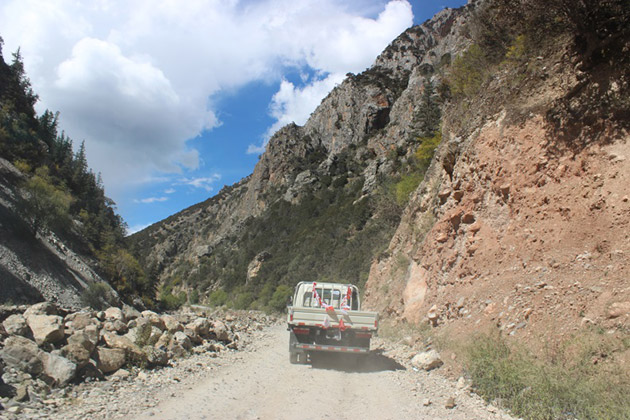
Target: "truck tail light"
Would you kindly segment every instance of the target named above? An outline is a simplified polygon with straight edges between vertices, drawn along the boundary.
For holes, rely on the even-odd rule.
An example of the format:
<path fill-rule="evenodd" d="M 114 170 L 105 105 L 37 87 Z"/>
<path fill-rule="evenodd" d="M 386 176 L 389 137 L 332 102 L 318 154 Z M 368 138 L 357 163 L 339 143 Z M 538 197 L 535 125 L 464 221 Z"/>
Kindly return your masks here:
<path fill-rule="evenodd" d="M 308 335 L 310 332 L 309 328 L 293 328 L 293 332 L 296 334 Z"/>
<path fill-rule="evenodd" d="M 293 313 L 291 310 L 290 315 L 290 322 L 293 322 Z"/>
<path fill-rule="evenodd" d="M 375 329 L 378 328 L 378 319 L 375 319 L 374 323 L 374 327 Z"/>

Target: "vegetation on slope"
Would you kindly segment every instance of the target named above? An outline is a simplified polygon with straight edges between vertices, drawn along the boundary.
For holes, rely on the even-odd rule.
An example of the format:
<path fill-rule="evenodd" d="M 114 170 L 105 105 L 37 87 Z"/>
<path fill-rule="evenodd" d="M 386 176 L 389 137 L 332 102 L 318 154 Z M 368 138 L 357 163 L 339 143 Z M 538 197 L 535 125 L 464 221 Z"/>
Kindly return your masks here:
<path fill-rule="evenodd" d="M 0 37 L 0 155 L 14 164 L 26 177 L 22 185 L 22 197 L 17 204 L 32 236 L 50 231 L 71 242 L 76 251 L 98 259 L 100 272 L 122 296 L 131 299 L 138 294 L 150 305 L 155 289 L 133 256 L 127 251 L 124 238 L 126 225 L 115 210 L 115 203 L 105 195 L 100 176 L 94 174 L 88 167 L 84 143 L 75 152 L 71 138 L 58 131 L 58 114 L 47 110 L 41 115 L 37 115 L 34 107 L 38 99 L 25 73 L 19 50 L 14 55 L 11 64 L 6 64 L 2 55 L 2 40 Z M 86 290 L 86 296 L 94 293 Z M 87 299 L 91 304 L 95 299 Z"/>

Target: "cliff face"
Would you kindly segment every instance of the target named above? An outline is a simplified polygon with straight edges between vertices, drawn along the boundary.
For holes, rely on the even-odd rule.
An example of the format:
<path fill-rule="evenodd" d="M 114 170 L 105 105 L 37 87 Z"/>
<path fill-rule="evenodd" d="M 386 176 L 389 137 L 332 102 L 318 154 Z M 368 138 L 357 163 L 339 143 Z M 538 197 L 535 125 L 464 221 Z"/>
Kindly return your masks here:
<path fill-rule="evenodd" d="M 600 118 L 587 118 L 600 103 L 621 103 L 629 82 L 620 67 L 610 63 L 583 70 L 566 44 L 558 46 L 527 64 L 530 70 L 511 98 L 504 93 L 510 73 L 500 71 L 478 96 L 469 102 L 466 110 L 450 106 L 443 118 L 443 141 L 424 181 L 413 195 L 387 251 L 372 264 L 367 287 L 367 304 L 397 319 L 415 323 L 429 322 L 463 335 L 492 325 L 516 337 L 558 338 L 593 324 L 606 328 L 626 328 L 630 323 L 630 268 L 627 257 L 630 252 L 629 224 L 630 146 L 626 119 L 610 119 L 616 112 L 600 112 Z M 560 122 L 555 117 L 568 103 L 574 112 Z"/>
<path fill-rule="evenodd" d="M 260 223 L 276 224 L 279 217 L 296 220 L 279 230 L 279 236 L 298 237 L 300 229 L 307 232 L 314 247 L 334 248 L 339 241 L 374 238 L 370 251 L 361 256 L 365 269 L 362 275 L 364 280 L 374 251 L 387 243 L 393 226 L 384 226 L 376 208 L 374 194 L 385 179 L 397 176 L 400 172 L 390 156 L 397 148 L 408 151 L 417 138 L 414 116 L 419 112 L 419 102 L 425 80 L 438 74 L 444 60 L 459 53 L 467 44 L 466 38 L 460 33 L 467 14 L 466 8 L 459 10 L 445 10 L 423 25 L 409 29 L 395 40 L 378 58 L 372 67 L 360 75 L 350 75 L 325 98 L 304 126 L 289 125 L 277 132 L 272 138 L 251 175 L 232 187 L 227 187 L 216 196 L 168 218 L 132 236 L 133 245 L 145 262 L 166 283 L 180 277 L 188 288 L 197 288 L 205 294 L 221 285 L 230 288 L 248 279 L 247 268 L 254 261 L 258 261 L 256 274 L 264 275 L 265 262 L 256 257 L 263 252 L 269 254 L 265 261 L 285 262 L 292 250 L 268 252 L 271 245 L 261 240 L 256 233 Z M 337 237 L 320 238 L 315 225 L 304 226 L 304 219 L 321 217 L 324 212 L 340 211 L 361 214 L 346 232 L 328 235 Z M 345 249 L 325 257 L 351 259 Z M 222 258 L 230 261 L 217 265 Z M 251 245 L 257 239 L 262 245 Z M 236 265 L 235 258 L 244 260 Z"/>

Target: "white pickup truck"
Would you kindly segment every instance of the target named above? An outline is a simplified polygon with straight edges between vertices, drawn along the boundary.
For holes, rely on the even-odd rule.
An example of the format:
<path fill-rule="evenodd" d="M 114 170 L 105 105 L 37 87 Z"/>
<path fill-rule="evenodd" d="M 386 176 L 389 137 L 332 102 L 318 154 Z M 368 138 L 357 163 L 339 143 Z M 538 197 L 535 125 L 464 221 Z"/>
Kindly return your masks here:
<path fill-rule="evenodd" d="M 370 339 L 378 330 L 378 313 L 361 311 L 358 288 L 350 284 L 328 283 L 314 283 L 302 282 L 296 285 L 292 303 L 288 308 L 288 329 L 290 333 L 289 351 L 291 363 L 307 363 L 312 352 L 338 352 L 354 354 L 367 354 L 369 350 Z"/>

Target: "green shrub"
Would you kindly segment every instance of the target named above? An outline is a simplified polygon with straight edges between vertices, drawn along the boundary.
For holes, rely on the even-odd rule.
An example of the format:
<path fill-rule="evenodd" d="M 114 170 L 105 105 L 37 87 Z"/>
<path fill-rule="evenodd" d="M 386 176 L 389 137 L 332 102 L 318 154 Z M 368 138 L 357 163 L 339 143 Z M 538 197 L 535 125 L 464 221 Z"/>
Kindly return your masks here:
<path fill-rule="evenodd" d="M 431 162 L 435 152 L 442 140 L 442 136 L 441 131 L 437 131 L 432 137 L 427 137 L 419 139 L 421 143 L 420 145 L 414 154 L 417 166 L 419 167 L 420 171 L 425 172 L 429 166 Z"/>
<path fill-rule="evenodd" d="M 159 302 L 161 307 L 166 310 L 175 310 L 179 308 L 186 303 L 186 296 L 185 292 L 181 292 L 176 296 L 169 292 L 163 292 L 159 296 Z"/>
<path fill-rule="evenodd" d="M 489 65 L 484 53 L 479 45 L 473 44 L 462 54 L 454 59 L 449 76 L 449 80 L 452 94 L 457 97 L 474 97 L 479 91 L 488 74 L 488 67 Z"/>
<path fill-rule="evenodd" d="M 223 290 L 219 289 L 212 292 L 209 297 L 209 302 L 211 306 L 215 306 L 216 307 L 225 305 L 227 301 L 228 297 L 227 293 Z"/>
<path fill-rule="evenodd" d="M 268 308 L 272 311 L 280 312 L 284 311 L 288 303 L 289 299 L 293 292 L 293 291 L 289 286 L 283 285 L 279 285 L 276 289 L 271 298 L 268 304 Z"/>
<path fill-rule="evenodd" d="M 396 201 L 399 206 L 405 205 L 409 199 L 411 192 L 415 191 L 418 186 L 423 180 L 423 175 L 417 172 L 413 172 L 409 174 L 403 175 L 400 181 L 396 183 L 395 188 L 395 193 Z"/>
<path fill-rule="evenodd" d="M 87 288 L 82 291 L 81 296 L 81 300 L 83 304 L 97 310 L 102 310 L 109 306 L 110 306 L 109 301 L 112 300 L 112 289 L 106 282 L 99 282 L 90 284 Z"/>
<path fill-rule="evenodd" d="M 593 358 L 611 353 L 611 347 L 605 348 L 601 339 L 592 340 L 580 338 L 567 343 L 547 360 L 534 357 L 529 353 L 509 345 L 502 336 L 496 334 L 477 337 L 467 349 L 467 371 L 471 378 L 474 390 L 488 401 L 498 402 L 510 409 L 516 415 L 528 419 L 542 420 L 561 419 L 630 419 L 630 377 L 627 371 L 619 366 L 593 363 Z"/>

